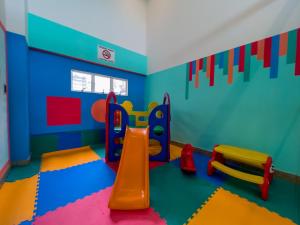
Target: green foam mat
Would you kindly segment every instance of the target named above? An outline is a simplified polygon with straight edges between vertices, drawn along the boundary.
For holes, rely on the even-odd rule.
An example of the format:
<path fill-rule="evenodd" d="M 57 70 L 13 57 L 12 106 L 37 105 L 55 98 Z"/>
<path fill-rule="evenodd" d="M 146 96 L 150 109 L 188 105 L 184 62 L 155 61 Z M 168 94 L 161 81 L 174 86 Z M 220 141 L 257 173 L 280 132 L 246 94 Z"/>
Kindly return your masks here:
<path fill-rule="evenodd" d="M 6 179 L 7 182 L 14 182 L 14 181 L 22 179 L 31 177 L 37 174 L 40 170 L 41 160 L 39 159 L 33 159 L 28 165 L 20 166 L 15 166 L 11 168 Z"/>
<path fill-rule="evenodd" d="M 90 145 L 91 148 L 96 152 L 99 157 L 101 157 L 101 159 L 105 158 L 105 144 L 97 144 L 95 145 Z"/>
<path fill-rule="evenodd" d="M 161 217 L 166 219 L 168 224 L 171 225 L 184 224 L 187 220 L 208 198 L 216 189 L 216 186 L 204 180 L 200 179 L 193 175 L 185 175 L 180 169 L 169 163 L 159 167 L 150 170 L 150 201 L 151 207 L 155 209 L 159 213 Z"/>
<path fill-rule="evenodd" d="M 282 179 L 275 178 L 270 186 L 269 193 L 269 197 L 267 201 L 262 200 L 260 194 L 260 190 L 257 185 L 246 182 L 230 177 L 228 177 L 223 185 L 222 185 L 225 189 L 230 191 L 255 203 L 279 214 L 284 217 L 286 217 L 293 220 L 295 223 L 300 224 L 300 216 L 299 212 L 300 206 L 300 198 L 299 194 L 300 190 L 300 185 L 295 183 L 289 182 Z"/>

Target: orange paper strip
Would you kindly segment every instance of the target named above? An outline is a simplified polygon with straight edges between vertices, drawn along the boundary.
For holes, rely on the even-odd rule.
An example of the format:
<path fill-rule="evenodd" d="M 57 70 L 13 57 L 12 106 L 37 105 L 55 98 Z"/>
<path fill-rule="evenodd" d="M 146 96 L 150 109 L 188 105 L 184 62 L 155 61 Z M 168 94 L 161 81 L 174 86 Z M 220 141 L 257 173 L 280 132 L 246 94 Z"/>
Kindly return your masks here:
<path fill-rule="evenodd" d="M 258 42 L 258 51 L 257 58 L 261 60 L 263 60 L 264 56 L 264 41 L 265 43 L 264 39 L 259 41 Z"/>
<path fill-rule="evenodd" d="M 280 44 L 279 55 L 282 56 L 287 54 L 288 40 L 288 33 L 286 32 L 287 33 L 282 33 L 280 36 Z"/>

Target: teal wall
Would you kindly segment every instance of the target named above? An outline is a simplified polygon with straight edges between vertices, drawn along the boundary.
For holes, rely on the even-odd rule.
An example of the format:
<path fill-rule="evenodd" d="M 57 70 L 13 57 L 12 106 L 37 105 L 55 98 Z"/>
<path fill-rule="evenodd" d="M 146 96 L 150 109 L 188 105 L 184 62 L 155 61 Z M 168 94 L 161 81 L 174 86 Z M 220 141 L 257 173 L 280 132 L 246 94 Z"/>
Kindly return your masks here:
<path fill-rule="evenodd" d="M 171 128 L 172 140 L 184 143 L 189 143 L 206 150 L 211 150 L 216 143 L 229 144 L 262 151 L 273 156 L 275 168 L 287 172 L 300 175 L 300 84 L 300 77 L 294 76 L 295 64 L 286 64 L 286 55 L 279 58 L 278 79 L 269 79 L 270 68 L 263 68 L 263 62 L 257 60 L 255 56 L 251 56 L 251 68 L 250 81 L 245 83 L 243 74 L 238 72 L 237 66 L 234 66 L 234 81 L 232 85 L 227 84 L 227 77 L 219 67 L 215 65 L 215 85 L 211 87 L 203 71 L 200 74 L 200 88 L 194 88 L 194 82 L 189 82 L 189 99 L 185 99 L 187 68 L 186 64 L 155 73 L 146 78 L 146 90 L 145 105 L 152 101 L 162 101 L 162 96 L 165 91 L 169 92 L 171 99 L 171 111 L 172 115 Z"/>
<path fill-rule="evenodd" d="M 130 71 L 143 74 L 147 74 L 147 58 L 146 56 L 110 43 L 78 31 L 43 18 L 29 13 L 28 16 L 28 38 L 29 46 L 32 47 L 73 57 L 89 61 L 96 63 L 100 63 L 105 65 Z M 115 63 L 108 62 L 103 60 L 97 59 L 97 46 L 99 45 L 116 50 L 115 51 Z"/>

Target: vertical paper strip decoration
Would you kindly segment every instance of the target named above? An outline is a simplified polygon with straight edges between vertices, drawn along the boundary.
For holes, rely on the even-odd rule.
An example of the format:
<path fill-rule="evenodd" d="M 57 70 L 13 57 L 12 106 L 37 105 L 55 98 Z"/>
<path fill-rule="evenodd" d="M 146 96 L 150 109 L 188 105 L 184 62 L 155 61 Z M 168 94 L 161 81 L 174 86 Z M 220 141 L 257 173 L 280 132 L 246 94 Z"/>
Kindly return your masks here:
<path fill-rule="evenodd" d="M 196 66 L 195 79 L 195 84 L 194 82 L 195 88 L 198 88 L 199 86 L 199 60 L 196 60 L 196 64 L 195 68 Z"/>
<path fill-rule="evenodd" d="M 199 70 L 202 70 L 203 66 L 203 58 L 199 59 Z"/>
<path fill-rule="evenodd" d="M 271 63 L 270 74 L 270 78 L 277 78 L 278 74 L 278 70 L 279 56 L 279 47 L 280 35 L 277 35 L 272 37 L 272 41 L 271 56 Z"/>
<path fill-rule="evenodd" d="M 279 55 L 282 56 L 286 55 L 287 54 L 288 40 L 288 32 L 286 32 L 281 34 L 280 35 L 280 46 Z"/>
<path fill-rule="evenodd" d="M 295 63 L 296 53 L 296 44 L 297 34 L 297 30 L 293 30 L 288 33 L 288 46 L 287 59 L 287 63 Z"/>
<path fill-rule="evenodd" d="M 297 31 L 297 37 L 296 52 L 296 58 L 295 71 L 295 75 L 298 76 L 300 75 L 300 27 Z"/>
<path fill-rule="evenodd" d="M 228 66 L 228 76 L 227 83 L 230 84 L 232 83 L 233 79 L 233 74 L 234 58 L 234 49 L 230 49 L 229 51 Z"/>
<path fill-rule="evenodd" d="M 244 45 L 240 47 L 240 51 L 239 64 L 238 71 L 240 72 L 244 72 L 245 68 L 245 45 Z"/>
<path fill-rule="evenodd" d="M 186 80 L 185 95 L 185 99 L 188 100 L 189 96 L 189 84 L 190 78 L 191 68 L 190 63 L 187 63 L 186 66 Z"/>
<path fill-rule="evenodd" d="M 247 82 L 250 80 L 250 76 L 251 60 L 251 44 L 247 44 L 245 47 L 245 57 L 244 72 L 245 70 L 244 75 L 244 81 Z"/>
<path fill-rule="evenodd" d="M 224 54 L 223 69 L 223 74 L 226 75 L 228 74 L 228 57 L 229 51 L 225 51 Z"/>
<path fill-rule="evenodd" d="M 239 63 L 239 47 L 238 47 L 234 49 L 234 65 L 238 65 Z"/>
<path fill-rule="evenodd" d="M 204 58 L 203 59 L 203 72 L 207 72 L 206 71 L 207 65 L 206 67 L 207 63 L 207 57 L 206 57 Z"/>
<path fill-rule="evenodd" d="M 215 61 L 215 55 L 211 55 L 213 56 L 210 56 L 210 80 L 209 84 L 210 86 L 214 86 L 214 75 L 215 71 L 214 73 Z"/>
<path fill-rule="evenodd" d="M 210 75 L 210 71 L 211 65 L 210 67 L 211 61 L 211 56 L 208 56 L 207 58 L 207 62 L 206 69 L 207 67 L 206 72 L 206 77 L 209 78 L 211 74 Z"/>
<path fill-rule="evenodd" d="M 264 50 L 264 67 L 270 67 L 271 61 L 271 53 L 272 41 L 272 37 L 269 37 L 265 39 Z"/>
<path fill-rule="evenodd" d="M 219 62 L 219 60 L 220 54 L 218 53 L 215 54 L 215 60 L 214 58 L 215 64 L 215 66 L 217 66 Z"/>
<path fill-rule="evenodd" d="M 265 43 L 264 39 L 259 41 L 258 42 L 258 49 L 257 58 L 261 60 L 264 58 L 264 43 Z"/>
<path fill-rule="evenodd" d="M 256 55 L 257 53 L 258 42 L 256 41 L 254 42 L 252 42 L 251 45 L 251 55 Z"/>
<path fill-rule="evenodd" d="M 219 67 L 220 69 L 223 68 L 224 62 L 224 52 L 221 52 L 219 58 Z"/>
<path fill-rule="evenodd" d="M 189 81 L 192 81 L 193 67 L 193 63 L 191 62 L 189 62 L 189 74 L 188 72 L 189 76 Z"/>

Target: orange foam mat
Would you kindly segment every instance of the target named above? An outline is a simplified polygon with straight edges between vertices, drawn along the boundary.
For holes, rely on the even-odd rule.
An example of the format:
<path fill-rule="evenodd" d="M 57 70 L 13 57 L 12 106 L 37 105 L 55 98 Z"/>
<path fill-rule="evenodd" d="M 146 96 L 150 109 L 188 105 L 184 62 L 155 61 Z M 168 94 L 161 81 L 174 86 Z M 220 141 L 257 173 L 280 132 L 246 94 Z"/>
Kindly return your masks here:
<path fill-rule="evenodd" d="M 51 171 L 56 170 L 65 169 L 74 166 L 98 160 L 101 158 L 88 146 L 84 146 L 86 147 L 77 148 L 66 150 L 62 150 L 54 152 L 46 153 L 43 154 L 42 157 L 41 172 Z"/>
<path fill-rule="evenodd" d="M 31 220 L 34 214 L 34 208 L 37 189 L 38 175 L 33 176 L 33 177 L 20 180 L 13 182 L 8 182 L 4 183 L 0 190 L 0 225 L 14 225 L 26 220 Z"/>
<path fill-rule="evenodd" d="M 180 157 L 181 155 L 182 148 L 175 145 L 172 145 L 171 143 L 170 148 L 170 159 L 171 161 L 176 159 Z"/>
<path fill-rule="evenodd" d="M 203 207 L 200 211 L 200 208 L 188 221 L 188 225 L 296 225 L 292 221 L 266 209 L 266 208 L 261 207 L 256 204 L 249 201 L 221 188 L 219 188 Z"/>

